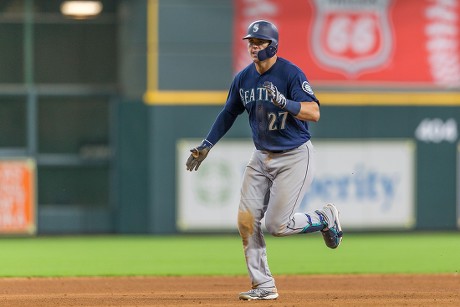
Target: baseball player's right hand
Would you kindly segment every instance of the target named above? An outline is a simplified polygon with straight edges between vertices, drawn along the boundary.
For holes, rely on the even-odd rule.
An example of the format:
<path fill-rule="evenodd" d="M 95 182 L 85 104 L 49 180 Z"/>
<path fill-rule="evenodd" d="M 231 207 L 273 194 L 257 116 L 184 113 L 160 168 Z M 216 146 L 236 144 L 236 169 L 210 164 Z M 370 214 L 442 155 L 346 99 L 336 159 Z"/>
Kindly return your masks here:
<path fill-rule="evenodd" d="M 211 147 L 207 145 L 204 141 L 201 145 L 190 150 L 191 154 L 186 163 L 186 167 L 188 171 L 198 170 L 198 169 L 202 162 L 207 156 L 209 151 L 210 151 Z"/>
<path fill-rule="evenodd" d="M 279 91 L 275 85 L 271 82 L 269 81 L 265 81 L 263 85 L 264 87 L 267 91 L 273 103 L 277 106 L 283 109 L 286 105 L 286 100 L 285 96 L 281 93 Z"/>

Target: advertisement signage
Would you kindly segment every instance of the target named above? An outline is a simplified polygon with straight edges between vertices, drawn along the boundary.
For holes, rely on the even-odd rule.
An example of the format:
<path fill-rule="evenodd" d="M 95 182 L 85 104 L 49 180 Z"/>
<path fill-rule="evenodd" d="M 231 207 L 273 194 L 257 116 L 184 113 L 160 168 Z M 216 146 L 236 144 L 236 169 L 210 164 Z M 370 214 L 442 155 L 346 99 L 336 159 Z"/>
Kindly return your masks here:
<path fill-rule="evenodd" d="M 22 160 L 0 160 L 0 234 L 34 234 L 36 231 L 36 212 L 35 208 L 36 204 L 35 189 L 36 185 L 35 181 L 36 175 L 35 161 L 28 159 Z"/>
<path fill-rule="evenodd" d="M 246 42 L 241 39 L 246 33 L 249 22 L 260 19 L 269 20 L 277 25 L 280 37 L 278 55 L 292 61 L 304 71 L 314 86 L 367 85 L 372 86 L 454 88 L 460 87 L 460 1 L 383 0 L 290 0 L 288 5 L 284 0 L 236 0 L 235 4 L 234 35 L 234 71 L 237 72 L 250 63 Z"/>
<path fill-rule="evenodd" d="M 362 141 L 358 140 L 336 141 L 314 141 L 316 162 L 316 174 L 310 190 L 300 205 L 299 212 L 313 211 L 332 201 L 341 211 L 341 220 L 344 227 L 350 229 L 411 229 L 415 223 L 415 212 L 414 187 L 415 181 L 414 154 L 415 146 L 413 142 L 404 140 L 384 141 Z M 212 150 L 197 172 L 187 172 L 184 164 L 188 157 L 190 148 L 194 147 L 201 140 L 181 140 L 177 145 L 178 195 L 177 226 L 180 231 L 207 230 L 236 230 L 238 208 L 242 178 L 247 163 L 254 149 L 253 143 L 249 140 L 221 141 Z"/>

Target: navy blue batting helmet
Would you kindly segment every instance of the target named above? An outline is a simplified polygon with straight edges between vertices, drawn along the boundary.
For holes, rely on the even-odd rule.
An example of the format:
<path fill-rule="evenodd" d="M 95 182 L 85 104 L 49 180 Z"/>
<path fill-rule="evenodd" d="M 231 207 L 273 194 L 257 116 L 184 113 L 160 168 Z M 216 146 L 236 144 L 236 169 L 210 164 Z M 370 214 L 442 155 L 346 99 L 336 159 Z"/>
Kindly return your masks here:
<path fill-rule="evenodd" d="M 247 35 L 242 39 L 256 38 L 271 41 L 268 47 L 258 52 L 258 59 L 261 61 L 273 57 L 277 53 L 278 45 L 278 31 L 276 27 L 273 23 L 263 20 L 258 20 L 251 23 L 248 28 Z"/>

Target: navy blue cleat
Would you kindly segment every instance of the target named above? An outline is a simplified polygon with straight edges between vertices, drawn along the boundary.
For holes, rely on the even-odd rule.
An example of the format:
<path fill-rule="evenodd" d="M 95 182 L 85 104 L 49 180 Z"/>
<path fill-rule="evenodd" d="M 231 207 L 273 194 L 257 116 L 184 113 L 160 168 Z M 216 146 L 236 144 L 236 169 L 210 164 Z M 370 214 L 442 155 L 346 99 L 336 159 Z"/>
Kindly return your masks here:
<path fill-rule="evenodd" d="M 339 212 L 336 207 L 332 204 L 327 204 L 322 210 L 318 210 L 317 213 L 322 215 L 326 219 L 327 225 L 321 232 L 324 240 L 327 247 L 334 249 L 338 247 L 342 241 L 343 233 L 339 219 Z"/>

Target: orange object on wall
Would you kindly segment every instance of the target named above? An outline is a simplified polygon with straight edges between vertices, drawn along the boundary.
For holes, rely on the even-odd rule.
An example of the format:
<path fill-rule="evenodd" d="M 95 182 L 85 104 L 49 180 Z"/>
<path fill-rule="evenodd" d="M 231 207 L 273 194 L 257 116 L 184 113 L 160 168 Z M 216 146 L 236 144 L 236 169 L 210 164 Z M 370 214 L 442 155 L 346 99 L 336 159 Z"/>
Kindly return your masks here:
<path fill-rule="evenodd" d="M 18 160 L 0 160 L 0 234 L 34 234 L 36 231 L 36 198 L 35 194 L 36 182 L 36 170 L 35 161 L 28 159 Z"/>

